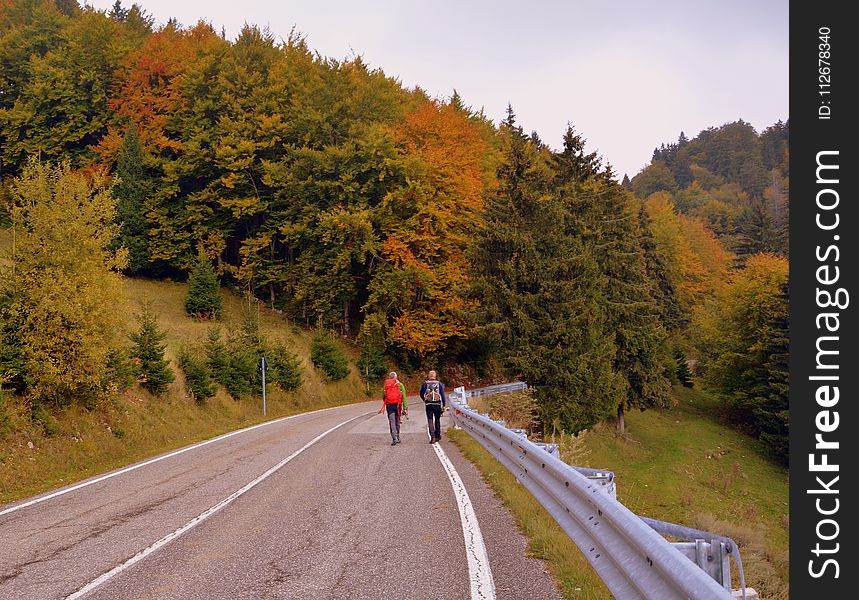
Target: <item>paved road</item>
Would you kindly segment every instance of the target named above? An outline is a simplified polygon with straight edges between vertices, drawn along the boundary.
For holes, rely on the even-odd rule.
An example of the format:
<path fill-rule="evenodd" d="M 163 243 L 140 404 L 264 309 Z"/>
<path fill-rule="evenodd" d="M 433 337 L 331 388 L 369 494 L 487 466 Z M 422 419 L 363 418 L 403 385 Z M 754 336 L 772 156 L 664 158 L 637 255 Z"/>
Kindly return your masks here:
<path fill-rule="evenodd" d="M 548 600 L 561 598 L 540 561 L 526 557 L 526 542 L 516 529 L 512 517 L 458 450 L 444 440 L 438 449 L 428 443 L 422 408 L 417 400 L 411 418 L 403 422 L 402 444 L 391 448 L 385 417 L 375 413 L 381 403 L 363 403 L 296 416 L 211 441 L 139 466 L 59 495 L 47 495 L 0 507 L 0 599 L 90 598 L 95 599 L 205 599 L 280 598 L 460 600 L 483 598 Z M 460 505 L 459 481 L 464 486 L 472 508 Z"/>

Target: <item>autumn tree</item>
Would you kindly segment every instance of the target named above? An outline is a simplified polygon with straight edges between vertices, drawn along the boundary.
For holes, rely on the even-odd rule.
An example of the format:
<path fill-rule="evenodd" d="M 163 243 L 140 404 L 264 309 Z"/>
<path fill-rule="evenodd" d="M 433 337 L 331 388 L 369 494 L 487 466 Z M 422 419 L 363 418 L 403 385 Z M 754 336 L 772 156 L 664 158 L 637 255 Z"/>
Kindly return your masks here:
<path fill-rule="evenodd" d="M 788 265 L 785 258 L 771 254 L 761 254 L 749 257 L 744 267 L 734 273 L 728 285 L 721 290 L 709 313 L 705 326 L 707 381 L 729 400 L 738 418 L 752 426 L 765 442 L 782 458 L 786 459 L 788 424 L 788 306 L 787 289 Z"/>
<path fill-rule="evenodd" d="M 454 340 L 463 340 L 468 334 L 466 315 L 469 305 L 463 296 L 468 282 L 468 267 L 465 251 L 479 221 L 483 205 L 483 181 L 482 158 L 487 149 L 477 130 L 468 120 L 467 113 L 454 105 L 427 101 L 409 114 L 395 132 L 394 141 L 404 156 L 406 184 L 390 192 L 384 200 L 381 233 L 385 238 L 380 247 L 382 263 L 372 278 L 367 311 L 382 312 L 389 321 L 387 341 L 419 356 L 427 356 L 441 352 Z"/>
<path fill-rule="evenodd" d="M 125 249 L 111 250 L 119 228 L 115 223 L 116 210 L 108 179 L 100 173 L 90 178 L 72 171 L 68 163 L 57 166 L 32 160 L 12 186 L 12 215 L 16 238 L 11 271 L 3 286 L 11 295 L 11 325 L 21 342 L 22 360 L 28 387 L 35 401 L 60 405 L 78 401 L 90 406 L 103 396 L 110 384 L 108 361 L 118 345 L 122 298 L 120 277 L 117 271 L 126 265 Z"/>
<path fill-rule="evenodd" d="M 111 115 L 108 105 L 112 83 L 121 58 L 129 51 L 130 40 L 119 33 L 121 25 L 94 11 L 81 11 L 63 25 L 63 44 L 29 58 L 19 92 L 11 107 L 5 110 L 0 121 L 7 142 L 4 146 L 5 160 L 14 165 L 23 165 L 24 157 L 38 155 L 44 159 L 72 161 L 76 166 L 88 166 L 94 159 L 93 147 L 106 132 Z"/>

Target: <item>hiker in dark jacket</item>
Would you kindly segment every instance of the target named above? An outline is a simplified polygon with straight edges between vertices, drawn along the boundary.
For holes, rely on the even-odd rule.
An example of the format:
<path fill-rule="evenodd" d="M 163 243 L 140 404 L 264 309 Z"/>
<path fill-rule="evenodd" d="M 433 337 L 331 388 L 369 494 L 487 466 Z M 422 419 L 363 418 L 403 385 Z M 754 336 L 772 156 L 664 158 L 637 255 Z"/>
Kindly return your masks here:
<path fill-rule="evenodd" d="M 430 443 L 435 443 L 441 440 L 441 433 L 440 418 L 442 413 L 446 408 L 446 398 L 443 384 L 437 380 L 437 375 L 436 371 L 432 370 L 428 372 L 428 380 L 422 384 L 419 395 L 425 404 L 428 424 L 428 431 L 430 439 Z"/>

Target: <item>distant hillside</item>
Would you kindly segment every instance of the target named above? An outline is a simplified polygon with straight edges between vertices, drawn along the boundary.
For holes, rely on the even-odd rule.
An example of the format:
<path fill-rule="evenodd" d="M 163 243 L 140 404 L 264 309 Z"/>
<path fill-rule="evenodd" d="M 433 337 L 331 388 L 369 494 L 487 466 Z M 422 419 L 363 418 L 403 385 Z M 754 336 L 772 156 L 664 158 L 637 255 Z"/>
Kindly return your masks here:
<path fill-rule="evenodd" d="M 657 191 L 672 194 L 677 211 L 685 215 L 701 217 L 729 250 L 742 257 L 764 251 L 788 255 L 789 174 L 788 153 L 789 124 L 780 121 L 758 134 L 750 124 L 742 120 L 706 130 L 690 141 L 681 131 L 678 141 L 655 149 L 651 163 L 627 184 L 639 197 L 646 198 Z"/>

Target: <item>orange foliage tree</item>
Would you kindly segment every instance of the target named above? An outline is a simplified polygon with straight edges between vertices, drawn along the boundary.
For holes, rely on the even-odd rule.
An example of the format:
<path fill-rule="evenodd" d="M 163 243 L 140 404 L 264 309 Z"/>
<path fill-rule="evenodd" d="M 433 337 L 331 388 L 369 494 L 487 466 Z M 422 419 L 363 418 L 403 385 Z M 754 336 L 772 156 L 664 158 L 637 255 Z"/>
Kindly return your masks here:
<path fill-rule="evenodd" d="M 383 266 L 373 280 L 366 312 L 385 312 L 390 318 L 386 341 L 421 356 L 429 356 L 454 339 L 467 337 L 465 314 L 470 305 L 463 292 L 468 281 L 466 251 L 470 236 L 478 223 L 483 206 L 484 172 L 482 165 L 488 148 L 478 129 L 470 120 L 467 112 L 449 103 L 426 101 L 410 112 L 394 132 L 395 143 L 403 153 L 407 184 L 389 194 L 384 203 L 386 213 L 382 226 L 384 241 L 381 247 Z"/>

